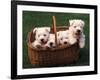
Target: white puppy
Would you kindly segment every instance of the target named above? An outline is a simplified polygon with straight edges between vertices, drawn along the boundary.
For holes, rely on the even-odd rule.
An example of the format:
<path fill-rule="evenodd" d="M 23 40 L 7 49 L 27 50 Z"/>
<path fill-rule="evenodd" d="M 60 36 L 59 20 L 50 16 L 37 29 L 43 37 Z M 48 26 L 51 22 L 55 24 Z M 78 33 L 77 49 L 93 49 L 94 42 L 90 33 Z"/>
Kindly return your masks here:
<path fill-rule="evenodd" d="M 55 40 L 55 35 L 51 33 L 48 40 L 47 44 L 46 45 L 45 44 L 46 48 L 53 49 L 56 47 Z"/>
<path fill-rule="evenodd" d="M 69 34 L 68 30 L 64 31 L 61 31 L 57 32 L 57 44 L 60 45 L 65 46 L 69 45 Z"/>
<path fill-rule="evenodd" d="M 50 27 L 43 27 L 39 28 L 36 28 L 33 30 L 33 34 L 35 34 L 35 40 L 32 44 L 32 46 L 35 48 L 42 49 L 46 48 L 44 46 L 47 42 L 49 37 L 50 31 Z"/>
<path fill-rule="evenodd" d="M 83 32 L 83 28 L 85 24 L 83 20 L 75 19 L 73 20 L 69 20 L 70 27 L 69 28 L 70 36 L 72 36 L 78 40 L 79 40 L 79 44 L 80 48 L 83 48 L 85 45 L 85 36 Z"/>

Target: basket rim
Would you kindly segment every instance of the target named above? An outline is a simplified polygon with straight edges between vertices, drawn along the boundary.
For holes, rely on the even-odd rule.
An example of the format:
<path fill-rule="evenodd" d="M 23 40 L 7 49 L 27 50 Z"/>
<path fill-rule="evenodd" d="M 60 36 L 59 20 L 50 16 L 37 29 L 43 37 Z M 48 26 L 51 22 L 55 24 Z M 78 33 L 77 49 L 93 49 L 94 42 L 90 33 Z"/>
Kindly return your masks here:
<path fill-rule="evenodd" d="M 74 44 L 66 47 L 59 47 L 52 49 L 37 49 L 33 47 L 32 48 L 32 43 L 27 43 L 28 47 L 29 47 L 34 50 L 37 51 L 53 51 L 65 49 L 70 48 L 73 46 L 75 46 L 77 43 Z"/>

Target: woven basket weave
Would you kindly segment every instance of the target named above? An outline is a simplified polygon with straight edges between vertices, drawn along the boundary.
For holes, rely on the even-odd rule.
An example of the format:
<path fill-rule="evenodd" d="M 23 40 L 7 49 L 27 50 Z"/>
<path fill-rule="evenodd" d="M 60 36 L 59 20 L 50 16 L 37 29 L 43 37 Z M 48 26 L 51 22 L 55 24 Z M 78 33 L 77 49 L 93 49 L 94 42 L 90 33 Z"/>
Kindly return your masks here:
<path fill-rule="evenodd" d="M 35 66 L 40 66 L 44 67 L 48 66 L 59 65 L 57 66 L 69 64 L 77 61 L 79 57 L 79 47 L 78 42 L 66 48 L 65 46 L 65 48 L 61 48 L 57 47 L 56 49 L 52 50 L 42 50 L 34 49 L 32 46 L 32 42 L 36 39 L 34 38 L 35 34 L 34 35 L 32 31 L 28 33 L 28 44 L 27 42 L 28 46 L 28 53 L 29 59 L 31 64 Z M 51 29 L 53 34 L 54 32 L 55 34 L 56 40 L 55 41 L 57 45 L 57 39 L 56 32 L 60 30 L 60 31 L 68 29 L 66 28 L 57 28 L 56 30 L 56 23 L 55 16 L 53 16 L 53 29 Z"/>

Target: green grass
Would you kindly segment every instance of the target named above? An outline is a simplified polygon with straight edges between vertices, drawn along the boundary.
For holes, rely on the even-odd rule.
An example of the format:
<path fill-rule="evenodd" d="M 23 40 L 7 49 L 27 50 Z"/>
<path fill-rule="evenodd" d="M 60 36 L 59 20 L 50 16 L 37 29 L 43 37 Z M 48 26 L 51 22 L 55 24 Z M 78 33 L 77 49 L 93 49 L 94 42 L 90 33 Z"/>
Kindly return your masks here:
<path fill-rule="evenodd" d="M 41 12 L 27 11 L 23 11 L 23 59 L 22 57 L 23 61 L 23 68 L 31 68 L 36 66 L 32 66 L 29 61 L 27 47 L 27 43 L 26 41 L 28 32 L 30 32 L 33 27 L 49 26 L 52 26 L 52 16 L 55 15 L 56 17 L 57 26 L 63 25 L 67 25 L 69 24 L 69 20 L 72 19 L 83 19 L 81 20 L 85 21 L 84 33 L 85 33 L 86 37 L 86 44 L 84 48 L 80 50 L 80 54 L 79 59 L 76 63 L 74 63 L 66 66 L 78 66 L 89 65 L 89 14 L 85 14 L 71 13 L 61 13 L 45 12 Z"/>

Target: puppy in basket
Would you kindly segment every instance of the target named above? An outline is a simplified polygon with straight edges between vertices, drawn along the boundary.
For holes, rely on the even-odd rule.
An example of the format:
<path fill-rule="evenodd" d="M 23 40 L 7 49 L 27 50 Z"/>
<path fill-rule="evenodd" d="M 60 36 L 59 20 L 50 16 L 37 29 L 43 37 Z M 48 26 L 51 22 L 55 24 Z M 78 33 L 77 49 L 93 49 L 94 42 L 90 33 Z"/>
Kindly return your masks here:
<path fill-rule="evenodd" d="M 69 20 L 70 27 L 69 28 L 69 32 L 70 36 L 72 36 L 79 41 L 79 47 L 82 48 L 85 46 L 85 36 L 83 32 L 83 28 L 85 24 L 83 20 L 75 19 L 73 20 Z"/>
<path fill-rule="evenodd" d="M 59 47 L 66 47 L 70 44 L 69 39 L 69 34 L 68 30 L 64 31 L 58 31 L 57 34 L 57 43 Z"/>
<path fill-rule="evenodd" d="M 35 34 L 35 40 L 32 44 L 33 47 L 39 49 L 45 49 L 45 45 L 47 42 L 49 38 L 50 32 L 50 27 L 42 27 L 40 28 L 36 28 L 33 30 L 33 34 Z"/>
<path fill-rule="evenodd" d="M 50 33 L 50 35 L 48 41 L 45 46 L 47 50 L 48 49 L 55 49 L 56 46 L 55 41 L 55 34 Z"/>

